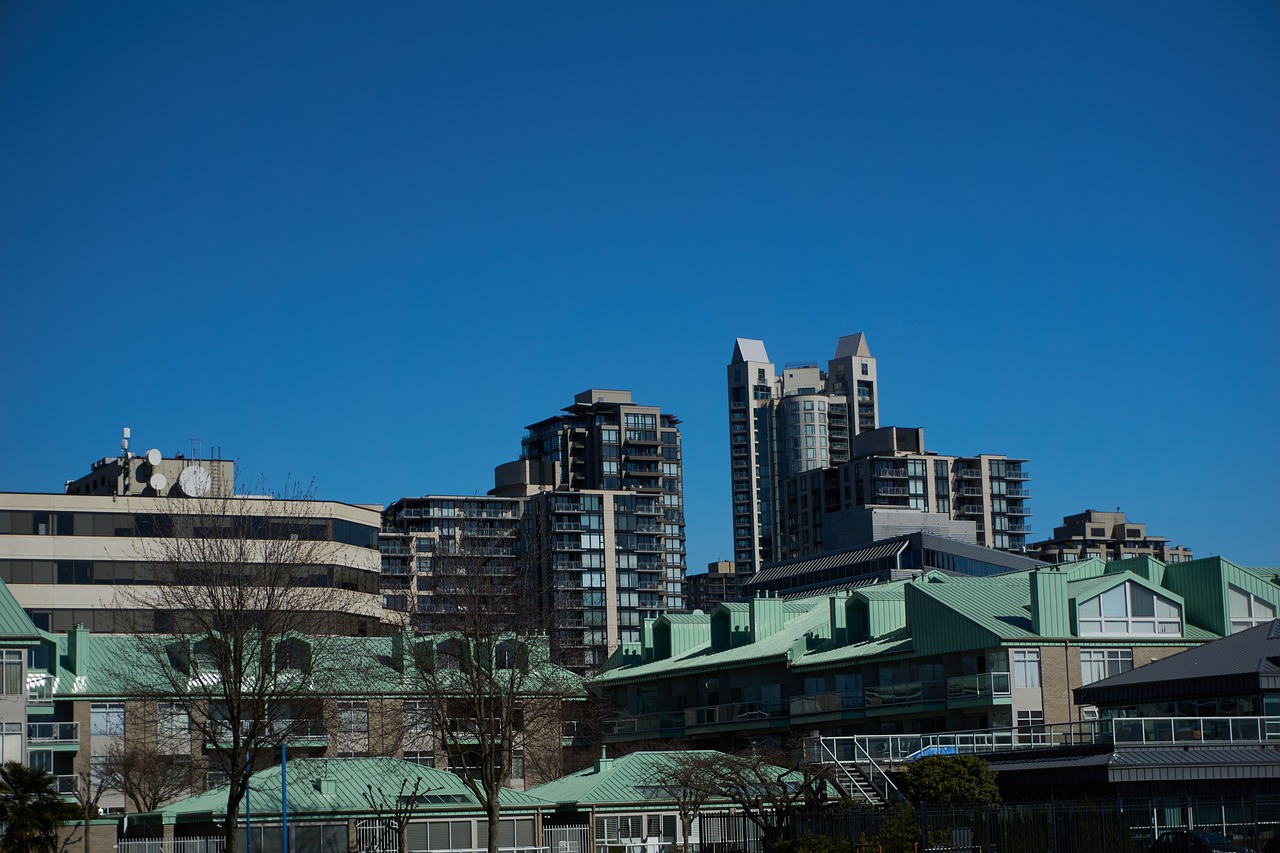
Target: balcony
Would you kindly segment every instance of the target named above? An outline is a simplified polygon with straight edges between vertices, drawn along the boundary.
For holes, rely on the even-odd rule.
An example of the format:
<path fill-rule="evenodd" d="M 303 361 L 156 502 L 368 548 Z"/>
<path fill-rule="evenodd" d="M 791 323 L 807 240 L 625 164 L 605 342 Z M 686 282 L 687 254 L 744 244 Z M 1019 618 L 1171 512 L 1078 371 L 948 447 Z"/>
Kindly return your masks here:
<path fill-rule="evenodd" d="M 80 789 L 80 777 L 77 773 L 76 774 L 60 775 L 54 777 L 58 795 L 64 797 L 77 797 Z"/>
<path fill-rule="evenodd" d="M 27 723 L 27 737 L 29 745 L 78 745 L 80 737 L 80 722 L 55 722 L 53 723 Z"/>
<path fill-rule="evenodd" d="M 1217 745 L 1240 744 L 1280 743 L 1280 717 L 1161 717 L 1157 718 L 1116 718 L 1111 720 L 1114 747 L 1166 746 L 1172 744 L 1187 746 L 1199 744 Z"/>
<path fill-rule="evenodd" d="M 1007 497 L 1014 498 L 1028 498 L 1032 496 L 1029 489 L 1021 487 L 1008 487 L 1006 493 Z"/>
<path fill-rule="evenodd" d="M 55 678 L 51 676 L 36 674 L 29 674 L 27 679 L 28 689 L 28 705 L 51 705 L 53 701 Z"/>
<path fill-rule="evenodd" d="M 885 466 L 883 467 L 877 467 L 874 472 L 874 478 L 885 478 L 906 479 L 908 475 L 906 468 L 900 468 Z"/>
<path fill-rule="evenodd" d="M 886 496 L 908 496 L 909 492 L 908 487 L 883 485 L 876 485 L 875 490 L 877 495 Z"/>
<path fill-rule="evenodd" d="M 682 712 L 654 712 L 645 714 L 621 716 L 605 724 L 605 735 L 609 737 L 624 737 L 632 735 L 646 735 L 659 732 L 670 735 L 679 735 L 683 733 L 683 724 L 684 716 Z"/>
<path fill-rule="evenodd" d="M 965 504 L 957 507 L 957 512 L 962 515 L 976 515 L 980 516 L 984 514 L 984 507 L 980 504 Z"/>
<path fill-rule="evenodd" d="M 1020 469 L 1007 468 L 1004 476 L 1006 480 L 1029 480 L 1029 475 Z"/>
<path fill-rule="evenodd" d="M 968 497 L 980 497 L 984 495 L 984 491 L 980 487 L 968 486 L 962 486 L 955 489 L 957 494 Z"/>
<path fill-rule="evenodd" d="M 736 723 L 754 723 L 776 719 L 785 720 L 789 707 L 780 700 L 762 700 L 756 701 L 728 703 L 685 709 L 685 725 L 687 729 Z"/>
<path fill-rule="evenodd" d="M 969 676 L 954 677 L 947 679 L 947 701 L 951 704 L 974 704 L 989 703 L 996 698 L 1010 698 L 1010 675 L 1006 672 L 995 672 Z"/>
<path fill-rule="evenodd" d="M 864 707 L 864 697 L 861 691 L 835 692 L 802 695 L 792 698 L 790 702 L 790 713 L 793 718 L 797 717 L 839 713 L 851 711 L 862 711 Z"/>
<path fill-rule="evenodd" d="M 865 689 L 865 698 L 868 711 L 896 707 L 944 702 L 947 697 L 946 681 L 936 680 L 870 687 Z"/>
<path fill-rule="evenodd" d="M 957 476 L 963 479 L 982 479 L 982 471 L 979 469 L 969 469 L 961 469 L 957 472 Z"/>
<path fill-rule="evenodd" d="M 1030 527 L 1024 524 L 1010 524 L 1008 527 L 1007 532 L 1011 534 L 1030 534 L 1032 531 Z"/>
<path fill-rule="evenodd" d="M 1029 508 L 1020 505 L 1010 504 L 1007 509 L 1007 515 L 1012 516 L 1029 516 L 1032 514 Z"/>

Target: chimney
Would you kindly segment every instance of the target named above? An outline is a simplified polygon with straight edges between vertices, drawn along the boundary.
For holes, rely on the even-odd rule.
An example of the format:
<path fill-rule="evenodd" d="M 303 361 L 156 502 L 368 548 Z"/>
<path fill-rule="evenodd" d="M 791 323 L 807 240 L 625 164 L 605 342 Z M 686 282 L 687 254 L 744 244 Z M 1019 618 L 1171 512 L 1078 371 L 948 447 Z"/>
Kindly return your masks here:
<path fill-rule="evenodd" d="M 596 760 L 594 764 L 594 773 L 601 773 L 610 769 L 615 760 L 607 757 L 606 747 L 602 745 L 601 754 Z"/>
<path fill-rule="evenodd" d="M 1043 637 L 1070 637 L 1070 621 L 1068 611 L 1067 574 L 1059 569 L 1053 568 L 1042 568 L 1030 572 L 1030 603 L 1032 630 Z"/>
<path fill-rule="evenodd" d="M 68 669 L 76 676 L 83 676 L 88 674 L 89 631 L 83 623 L 76 623 L 72 631 L 68 633 L 67 652 Z"/>

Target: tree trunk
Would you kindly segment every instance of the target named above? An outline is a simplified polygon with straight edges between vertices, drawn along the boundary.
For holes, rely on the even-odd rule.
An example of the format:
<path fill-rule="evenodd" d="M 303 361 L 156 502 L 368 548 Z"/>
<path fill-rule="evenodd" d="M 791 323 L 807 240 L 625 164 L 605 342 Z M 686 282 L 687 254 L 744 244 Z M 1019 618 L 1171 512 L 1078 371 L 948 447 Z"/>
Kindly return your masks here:
<path fill-rule="evenodd" d="M 228 805 L 226 811 L 224 825 L 224 837 L 225 845 L 223 853 L 236 853 L 237 847 L 237 825 L 239 808 L 238 803 L 233 805 L 229 798 Z"/>
<path fill-rule="evenodd" d="M 489 853 L 499 853 L 499 833 L 500 803 L 496 795 L 489 799 L 486 808 L 487 816 L 489 827 L 487 849 Z"/>

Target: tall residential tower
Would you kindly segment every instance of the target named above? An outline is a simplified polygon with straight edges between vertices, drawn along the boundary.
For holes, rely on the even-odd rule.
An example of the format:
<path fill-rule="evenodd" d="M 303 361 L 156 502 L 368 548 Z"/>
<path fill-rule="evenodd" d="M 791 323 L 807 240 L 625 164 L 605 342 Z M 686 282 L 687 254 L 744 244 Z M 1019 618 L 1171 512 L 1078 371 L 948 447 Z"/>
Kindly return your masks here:
<path fill-rule="evenodd" d="M 734 548 L 734 559 L 739 575 L 751 575 L 760 565 L 781 558 L 779 503 L 782 482 L 792 475 L 849 461 L 851 437 L 879 427 L 876 363 L 861 332 L 841 337 L 825 372 L 816 362 L 786 363 L 779 375 L 761 340 L 738 338 L 727 370 L 729 411 Z"/>

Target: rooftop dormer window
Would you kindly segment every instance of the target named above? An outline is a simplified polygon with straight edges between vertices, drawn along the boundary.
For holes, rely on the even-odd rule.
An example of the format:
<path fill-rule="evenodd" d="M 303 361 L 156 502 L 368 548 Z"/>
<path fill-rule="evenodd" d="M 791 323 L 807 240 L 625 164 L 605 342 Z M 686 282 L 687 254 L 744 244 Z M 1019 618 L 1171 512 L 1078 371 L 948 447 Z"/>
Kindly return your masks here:
<path fill-rule="evenodd" d="M 1078 608 L 1079 634 L 1085 636 L 1127 634 L 1150 635 L 1181 635 L 1181 607 L 1176 602 L 1130 580 L 1111 588 L 1097 596 L 1081 601 Z"/>

